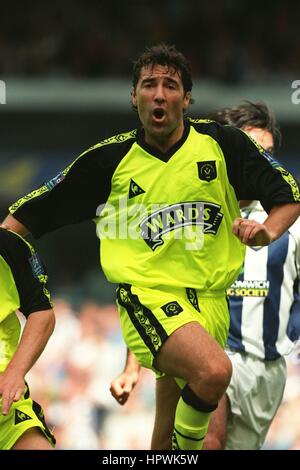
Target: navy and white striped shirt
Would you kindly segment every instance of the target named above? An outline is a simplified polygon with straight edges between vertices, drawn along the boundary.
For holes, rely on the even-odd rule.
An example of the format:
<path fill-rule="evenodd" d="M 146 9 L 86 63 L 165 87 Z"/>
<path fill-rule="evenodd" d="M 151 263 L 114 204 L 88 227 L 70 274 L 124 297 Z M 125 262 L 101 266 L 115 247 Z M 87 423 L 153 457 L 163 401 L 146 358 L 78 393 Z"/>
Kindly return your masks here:
<path fill-rule="evenodd" d="M 276 241 L 265 247 L 247 247 L 243 273 L 227 291 L 230 303 L 230 328 L 228 340 L 228 345 L 231 349 L 249 353 L 265 360 L 273 360 L 290 353 L 293 347 L 293 343 L 300 335 L 300 307 L 299 292 L 300 270 L 300 217 L 291 228 Z M 242 216 L 262 222 L 266 219 L 267 215 L 259 203 L 255 201 L 242 210 Z"/>

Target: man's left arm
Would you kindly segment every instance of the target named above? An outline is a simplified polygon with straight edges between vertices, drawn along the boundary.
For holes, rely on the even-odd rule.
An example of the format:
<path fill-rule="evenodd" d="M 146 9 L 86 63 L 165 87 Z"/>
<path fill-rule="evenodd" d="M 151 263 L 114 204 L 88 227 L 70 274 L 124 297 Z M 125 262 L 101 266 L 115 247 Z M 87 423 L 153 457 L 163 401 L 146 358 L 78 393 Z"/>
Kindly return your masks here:
<path fill-rule="evenodd" d="M 300 215 L 300 203 L 286 203 L 288 204 L 275 205 L 270 211 L 268 216 L 262 225 L 254 220 L 239 218 L 235 219 L 233 226 L 233 233 L 239 238 L 241 242 L 250 246 L 264 246 L 269 244 L 280 237 L 296 220 Z"/>
<path fill-rule="evenodd" d="M 238 218 L 233 222 L 233 232 L 243 243 L 253 246 L 262 246 L 267 245 L 281 236 L 295 221 L 300 214 L 300 190 L 299 185 L 295 178 L 258 144 L 250 139 L 242 130 L 227 126 L 221 127 L 223 134 L 220 142 L 225 158 L 229 180 L 235 191 L 238 200 L 259 200 L 265 210 L 269 214 L 263 225 L 253 220 Z"/>

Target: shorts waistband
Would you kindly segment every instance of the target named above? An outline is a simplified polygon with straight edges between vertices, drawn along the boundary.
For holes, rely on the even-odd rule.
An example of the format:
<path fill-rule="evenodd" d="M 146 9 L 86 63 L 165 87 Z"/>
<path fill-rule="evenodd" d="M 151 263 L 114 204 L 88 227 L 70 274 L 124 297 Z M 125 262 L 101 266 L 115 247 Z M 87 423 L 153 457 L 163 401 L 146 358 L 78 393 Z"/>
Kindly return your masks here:
<path fill-rule="evenodd" d="M 118 287 L 123 287 L 128 290 L 132 288 L 143 289 L 155 290 L 165 292 L 174 293 L 180 295 L 185 295 L 186 291 L 189 290 L 194 291 L 198 297 L 205 298 L 226 298 L 226 293 L 225 289 L 214 290 L 206 289 L 199 289 L 192 287 L 173 287 L 160 285 L 148 286 L 131 285 L 126 283 L 121 283 Z"/>
<path fill-rule="evenodd" d="M 206 290 L 190 288 L 196 291 L 197 295 L 203 298 L 211 298 L 222 297 L 226 297 L 226 293 L 225 290 Z M 188 287 L 187 289 L 189 289 Z"/>

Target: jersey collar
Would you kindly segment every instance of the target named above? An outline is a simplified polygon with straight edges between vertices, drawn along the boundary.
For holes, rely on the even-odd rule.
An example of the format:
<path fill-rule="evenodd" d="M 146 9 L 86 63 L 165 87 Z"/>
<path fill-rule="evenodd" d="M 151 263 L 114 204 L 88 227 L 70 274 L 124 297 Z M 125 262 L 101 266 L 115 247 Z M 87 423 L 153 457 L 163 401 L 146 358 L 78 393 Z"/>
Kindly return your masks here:
<path fill-rule="evenodd" d="M 185 142 L 188 136 L 190 128 L 190 124 L 188 120 L 184 120 L 184 131 L 182 136 L 180 140 L 175 143 L 167 152 L 163 152 L 145 142 L 144 137 L 144 131 L 142 127 L 139 131 L 138 129 L 137 140 L 137 144 L 141 147 L 151 155 L 165 162 L 169 160 Z"/>

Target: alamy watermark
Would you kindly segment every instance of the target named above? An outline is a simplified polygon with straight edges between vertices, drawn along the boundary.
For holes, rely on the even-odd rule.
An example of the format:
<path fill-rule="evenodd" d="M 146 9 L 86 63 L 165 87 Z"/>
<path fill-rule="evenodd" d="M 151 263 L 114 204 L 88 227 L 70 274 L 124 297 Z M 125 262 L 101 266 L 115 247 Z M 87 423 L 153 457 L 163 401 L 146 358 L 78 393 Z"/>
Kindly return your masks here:
<path fill-rule="evenodd" d="M 0 104 L 6 104 L 6 85 L 4 81 L 0 80 Z"/>
<path fill-rule="evenodd" d="M 293 91 L 291 96 L 291 100 L 293 104 L 300 104 L 300 80 L 294 80 L 292 83 L 291 88 L 296 90 L 294 91 Z"/>
<path fill-rule="evenodd" d="M 135 240 L 140 239 L 154 252 L 159 246 L 164 245 L 167 241 L 180 240 L 184 240 L 185 249 L 190 250 L 200 250 L 203 246 L 205 234 L 211 234 L 216 235 L 223 217 L 220 206 L 216 204 L 202 201 L 174 203 L 172 204 L 135 204 L 128 201 L 127 197 L 121 197 L 112 204 L 107 203 L 98 207 L 97 212 L 97 232 L 100 239 L 128 239 Z"/>

